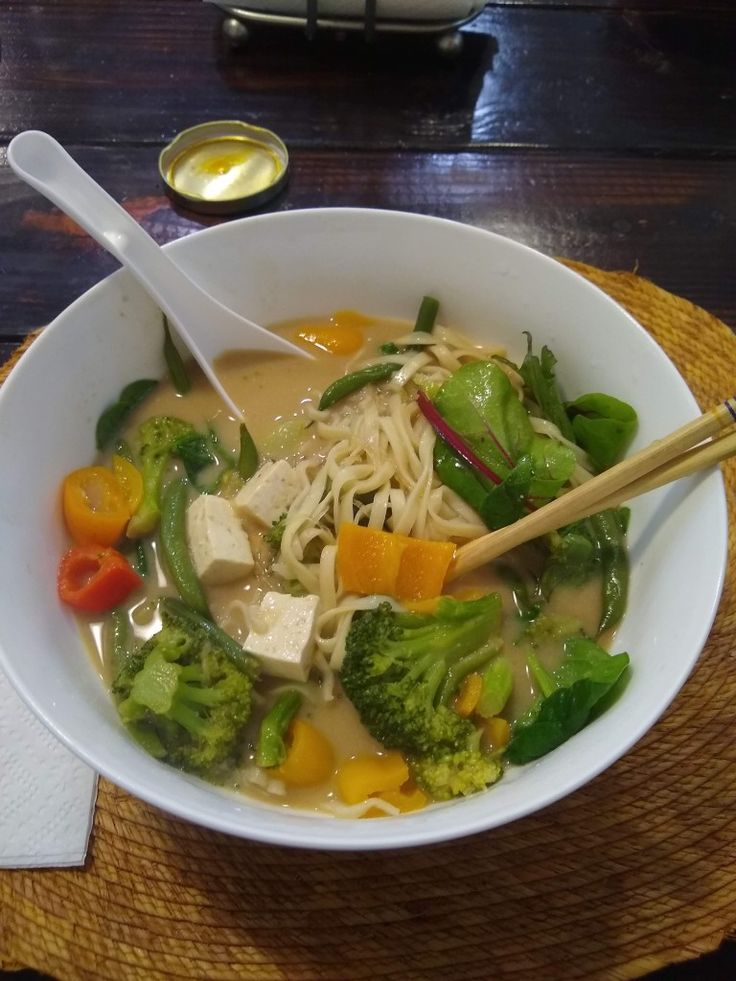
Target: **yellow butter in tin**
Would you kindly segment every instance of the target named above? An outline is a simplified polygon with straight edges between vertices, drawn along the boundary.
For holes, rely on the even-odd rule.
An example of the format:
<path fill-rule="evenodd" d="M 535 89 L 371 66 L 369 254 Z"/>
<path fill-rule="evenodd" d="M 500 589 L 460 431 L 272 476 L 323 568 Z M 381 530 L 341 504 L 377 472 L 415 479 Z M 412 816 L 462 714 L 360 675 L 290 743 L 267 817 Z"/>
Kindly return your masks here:
<path fill-rule="evenodd" d="M 239 121 L 215 121 L 192 127 L 179 134 L 159 155 L 159 169 L 169 194 L 176 201 L 192 210 L 212 214 L 234 213 L 259 207 L 282 189 L 288 177 L 288 151 L 278 136 L 269 130 Z"/>

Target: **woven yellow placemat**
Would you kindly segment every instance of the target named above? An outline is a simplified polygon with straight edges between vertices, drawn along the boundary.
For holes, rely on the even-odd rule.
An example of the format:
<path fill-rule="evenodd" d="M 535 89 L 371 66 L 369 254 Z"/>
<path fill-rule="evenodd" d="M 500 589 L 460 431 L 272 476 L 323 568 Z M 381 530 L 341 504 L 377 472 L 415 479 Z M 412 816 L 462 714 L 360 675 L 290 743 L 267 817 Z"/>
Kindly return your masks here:
<path fill-rule="evenodd" d="M 414 850 L 368 854 L 286 850 L 235 839 L 175 820 L 102 780 L 88 862 L 85 869 L 0 873 L 0 967 L 31 966 L 60 978 L 163 978 L 332 979 L 520 979 L 628 978 L 714 949 L 736 924 L 736 691 L 734 578 L 730 573 L 718 618 L 698 667 L 668 713 L 627 756 L 581 791 L 525 820 L 454 843 Z M 725 325 L 696 307 L 631 274 L 606 272 L 570 263 L 632 312 L 666 349 L 705 408 L 732 392 L 736 369 L 736 339 Z M 731 514 L 730 555 L 734 555 L 733 495 L 736 467 L 726 467 Z"/>

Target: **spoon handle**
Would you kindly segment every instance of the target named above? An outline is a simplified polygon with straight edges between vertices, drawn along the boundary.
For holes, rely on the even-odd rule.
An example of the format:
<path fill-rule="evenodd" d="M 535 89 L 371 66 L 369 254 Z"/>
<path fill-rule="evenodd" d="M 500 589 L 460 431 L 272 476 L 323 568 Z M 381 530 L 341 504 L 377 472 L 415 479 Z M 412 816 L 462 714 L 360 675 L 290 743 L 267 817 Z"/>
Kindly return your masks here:
<path fill-rule="evenodd" d="M 178 267 L 131 216 L 79 166 L 57 141 L 43 131 L 20 132 L 9 144 L 7 154 L 8 163 L 16 174 L 58 206 L 131 272 L 172 322 L 209 379 L 239 419 L 242 413 L 225 391 L 212 366 L 215 357 L 223 352 L 222 339 L 216 330 L 198 330 L 196 339 L 184 324 L 208 326 L 213 320 L 213 306 L 219 308 L 220 319 L 237 318 L 236 328 L 228 333 L 242 337 L 241 346 L 254 349 L 294 348 L 258 325 L 238 316 L 204 291 Z M 230 347 L 239 346 L 234 340 Z"/>

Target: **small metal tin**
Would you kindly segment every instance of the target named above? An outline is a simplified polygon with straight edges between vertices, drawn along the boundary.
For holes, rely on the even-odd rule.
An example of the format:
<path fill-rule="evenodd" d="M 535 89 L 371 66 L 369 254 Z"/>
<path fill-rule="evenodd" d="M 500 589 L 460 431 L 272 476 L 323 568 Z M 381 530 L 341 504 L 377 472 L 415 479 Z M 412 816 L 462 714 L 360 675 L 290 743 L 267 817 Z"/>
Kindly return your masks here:
<path fill-rule="evenodd" d="M 207 122 L 184 130 L 160 152 L 159 170 L 169 195 L 174 201 L 194 211 L 214 215 L 230 214 L 257 208 L 276 195 L 285 185 L 288 179 L 289 159 L 287 148 L 278 136 L 269 130 L 239 120 Z"/>

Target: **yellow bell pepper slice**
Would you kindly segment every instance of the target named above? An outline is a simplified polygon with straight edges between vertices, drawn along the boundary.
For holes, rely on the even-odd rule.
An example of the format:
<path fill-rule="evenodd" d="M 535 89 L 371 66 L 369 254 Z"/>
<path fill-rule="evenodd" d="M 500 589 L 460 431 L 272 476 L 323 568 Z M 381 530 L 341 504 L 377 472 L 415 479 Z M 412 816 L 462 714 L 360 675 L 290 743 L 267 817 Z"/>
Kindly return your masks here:
<path fill-rule="evenodd" d="M 77 469 L 65 477 L 62 489 L 62 502 L 65 521 L 70 534 L 77 544 L 112 545 L 121 538 L 132 512 L 121 485 L 110 469 L 99 466 Z"/>
<path fill-rule="evenodd" d="M 361 755 L 352 758 L 341 765 L 337 772 L 336 781 L 338 791 L 343 801 L 349 805 L 360 803 L 370 797 L 379 795 L 389 791 L 398 791 L 409 778 L 409 771 L 406 762 L 398 751 L 392 751 L 376 756 Z"/>
<path fill-rule="evenodd" d="M 308 787 L 323 783 L 332 773 L 335 766 L 334 750 L 326 737 L 314 726 L 305 720 L 295 719 L 289 729 L 287 754 L 285 760 L 271 772 L 289 786 L 296 787 Z"/>

